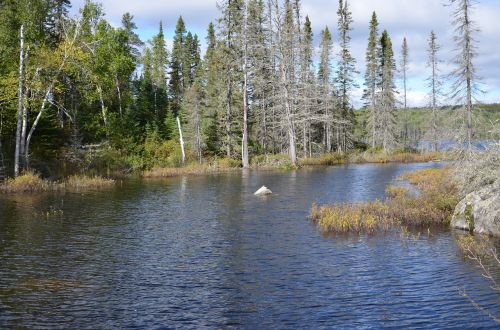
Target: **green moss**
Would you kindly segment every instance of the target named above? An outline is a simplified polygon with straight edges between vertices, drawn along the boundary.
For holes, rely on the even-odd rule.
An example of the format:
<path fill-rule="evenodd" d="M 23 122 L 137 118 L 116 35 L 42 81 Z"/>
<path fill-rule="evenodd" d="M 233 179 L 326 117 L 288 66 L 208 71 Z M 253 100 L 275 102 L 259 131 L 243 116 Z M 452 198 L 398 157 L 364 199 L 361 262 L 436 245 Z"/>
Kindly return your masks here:
<path fill-rule="evenodd" d="M 473 209 L 472 205 L 468 204 L 467 204 L 465 208 L 465 212 L 464 212 L 466 223 L 467 221 L 468 228 L 470 233 L 473 233 L 474 231 L 474 224 Z"/>

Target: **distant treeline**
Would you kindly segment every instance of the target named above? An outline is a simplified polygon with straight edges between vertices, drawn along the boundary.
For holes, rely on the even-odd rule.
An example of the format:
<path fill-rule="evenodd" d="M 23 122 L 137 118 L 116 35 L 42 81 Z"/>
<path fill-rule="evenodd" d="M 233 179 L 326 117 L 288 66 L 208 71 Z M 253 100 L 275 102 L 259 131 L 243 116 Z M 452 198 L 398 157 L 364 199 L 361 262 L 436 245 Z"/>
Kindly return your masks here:
<path fill-rule="evenodd" d="M 172 48 L 167 47 L 163 25 L 160 21 L 158 32 L 150 41 L 140 40 L 133 14 L 125 13 L 120 26 L 113 26 L 107 21 L 101 3 L 87 0 L 76 18 L 69 15 L 70 0 L 2 0 L 0 6 L 0 169 L 4 163 L 16 175 L 27 168 L 46 169 L 56 166 L 84 171 L 97 167 L 140 169 L 181 165 L 191 161 L 201 162 L 222 157 L 239 159 L 245 168 L 254 156 L 286 153 L 294 166 L 298 159 L 335 151 L 342 153 L 363 145 L 388 150 L 411 147 L 419 139 L 429 136 L 434 141 L 446 135 L 442 123 L 446 122 L 448 133 L 466 122 L 470 138 L 487 138 L 487 117 L 478 112 L 478 124 L 472 128 L 470 93 L 462 86 L 475 86 L 470 64 L 474 53 L 465 48 L 458 58 L 467 59 L 468 63 L 458 63 L 453 95 L 464 111 L 456 114 L 438 108 L 437 97 L 441 92 L 437 67 L 439 46 L 434 32 L 429 37 L 429 99 L 433 111 L 406 109 L 406 73 L 410 59 L 408 43 L 404 38 L 399 67 L 404 79 L 404 105 L 399 107 L 396 98 L 396 62 L 393 44 L 388 31 L 380 32 L 376 12 L 371 17 L 366 53 L 366 68 L 360 69 L 351 53 L 350 36 L 353 21 L 348 1 L 339 0 L 336 29 L 332 32 L 326 27 L 321 31 L 319 49 L 314 44 L 310 18 L 302 13 L 300 0 L 219 0 L 220 17 L 208 26 L 204 55 L 200 50 L 202 41 L 187 29 L 182 18 L 177 19 Z M 355 111 L 353 105 L 353 90 L 363 87 L 365 110 Z M 457 25 L 469 1 L 453 1 Z M 361 74 L 364 78 L 363 86 L 356 86 Z M 460 31 L 468 31 L 469 26 L 462 25 Z"/>

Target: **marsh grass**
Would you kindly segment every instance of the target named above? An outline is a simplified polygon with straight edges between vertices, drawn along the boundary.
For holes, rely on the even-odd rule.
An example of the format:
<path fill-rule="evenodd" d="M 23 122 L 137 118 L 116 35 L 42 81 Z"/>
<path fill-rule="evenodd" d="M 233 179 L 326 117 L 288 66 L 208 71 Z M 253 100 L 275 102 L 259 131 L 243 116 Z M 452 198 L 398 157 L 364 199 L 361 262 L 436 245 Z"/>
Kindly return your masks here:
<path fill-rule="evenodd" d="M 321 155 L 317 157 L 305 158 L 300 160 L 299 164 L 302 166 L 328 166 L 341 164 L 345 163 L 346 159 L 345 155 L 344 155 L 340 153 L 327 153 Z"/>
<path fill-rule="evenodd" d="M 98 189 L 111 187 L 115 185 L 115 180 L 101 177 L 99 176 L 95 176 L 91 177 L 82 175 L 75 175 L 69 177 L 64 183 L 65 188 L 76 189 Z"/>
<path fill-rule="evenodd" d="M 11 178 L 1 185 L 0 186 L 0 190 L 9 193 L 35 193 L 53 191 L 60 191 L 76 189 L 98 189 L 110 187 L 114 185 L 115 181 L 111 179 L 107 179 L 99 176 L 91 177 L 80 175 L 72 176 L 63 182 L 54 182 L 44 179 L 39 174 L 29 171 L 15 178 Z"/>
<path fill-rule="evenodd" d="M 414 163 L 423 162 L 438 161 L 450 158 L 449 156 L 443 153 L 439 152 L 426 152 L 422 153 L 404 152 L 395 151 L 395 152 L 385 154 L 385 153 L 378 151 L 371 151 L 369 150 L 361 153 L 357 152 L 353 153 L 348 156 L 348 162 L 351 163 Z"/>
<path fill-rule="evenodd" d="M 11 193 L 18 192 L 31 193 L 48 191 L 53 189 L 52 184 L 48 181 L 41 178 L 38 174 L 34 172 L 28 171 L 19 176 L 15 178 L 9 178 L 0 186 L 0 190 Z"/>
<path fill-rule="evenodd" d="M 450 177 L 450 168 L 443 169 L 425 169 L 404 174 L 402 178 L 415 186 L 420 191 L 417 196 L 411 195 L 408 189 L 398 186 L 389 186 L 386 191 L 387 197 L 385 201 L 378 200 L 364 203 L 318 206 L 314 203 L 310 212 L 310 219 L 317 224 L 319 229 L 326 232 L 341 233 L 372 233 L 378 231 L 384 231 L 396 226 L 411 226 L 448 225 L 455 207 L 458 202 L 458 194 L 457 189 Z"/>
<path fill-rule="evenodd" d="M 230 158 L 224 158 L 220 159 L 217 159 L 210 163 L 200 164 L 196 163 L 190 164 L 184 167 L 160 167 L 149 170 L 143 172 L 143 177 L 148 178 L 164 178 L 180 176 L 185 175 L 197 175 L 212 174 L 228 172 L 234 171 L 238 170 L 241 166 L 241 162 L 238 160 Z"/>

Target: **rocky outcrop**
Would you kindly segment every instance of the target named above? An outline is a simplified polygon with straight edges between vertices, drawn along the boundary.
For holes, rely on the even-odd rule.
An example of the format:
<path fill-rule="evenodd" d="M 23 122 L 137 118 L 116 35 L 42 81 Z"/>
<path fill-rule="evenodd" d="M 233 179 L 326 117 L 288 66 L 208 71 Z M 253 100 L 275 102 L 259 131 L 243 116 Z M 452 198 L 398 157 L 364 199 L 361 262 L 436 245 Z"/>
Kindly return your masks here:
<path fill-rule="evenodd" d="M 500 237 L 500 181 L 493 185 L 490 185 L 467 195 L 456 207 L 454 213 L 451 223 L 451 227 L 472 231 L 476 233 L 486 234 L 493 236 Z"/>
<path fill-rule="evenodd" d="M 265 186 L 263 186 L 253 194 L 256 196 L 260 196 L 271 195 L 272 193 L 272 191 Z"/>

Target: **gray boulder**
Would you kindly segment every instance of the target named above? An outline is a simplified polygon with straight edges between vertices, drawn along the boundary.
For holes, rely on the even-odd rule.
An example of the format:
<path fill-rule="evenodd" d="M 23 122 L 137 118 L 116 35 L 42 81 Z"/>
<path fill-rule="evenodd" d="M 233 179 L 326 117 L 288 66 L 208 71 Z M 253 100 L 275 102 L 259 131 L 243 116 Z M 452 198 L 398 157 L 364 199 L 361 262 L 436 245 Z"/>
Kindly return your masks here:
<path fill-rule="evenodd" d="M 452 218 L 451 227 L 466 230 L 472 230 L 477 233 L 500 237 L 500 181 L 497 181 L 494 185 L 490 185 L 467 195 L 456 207 Z"/>

